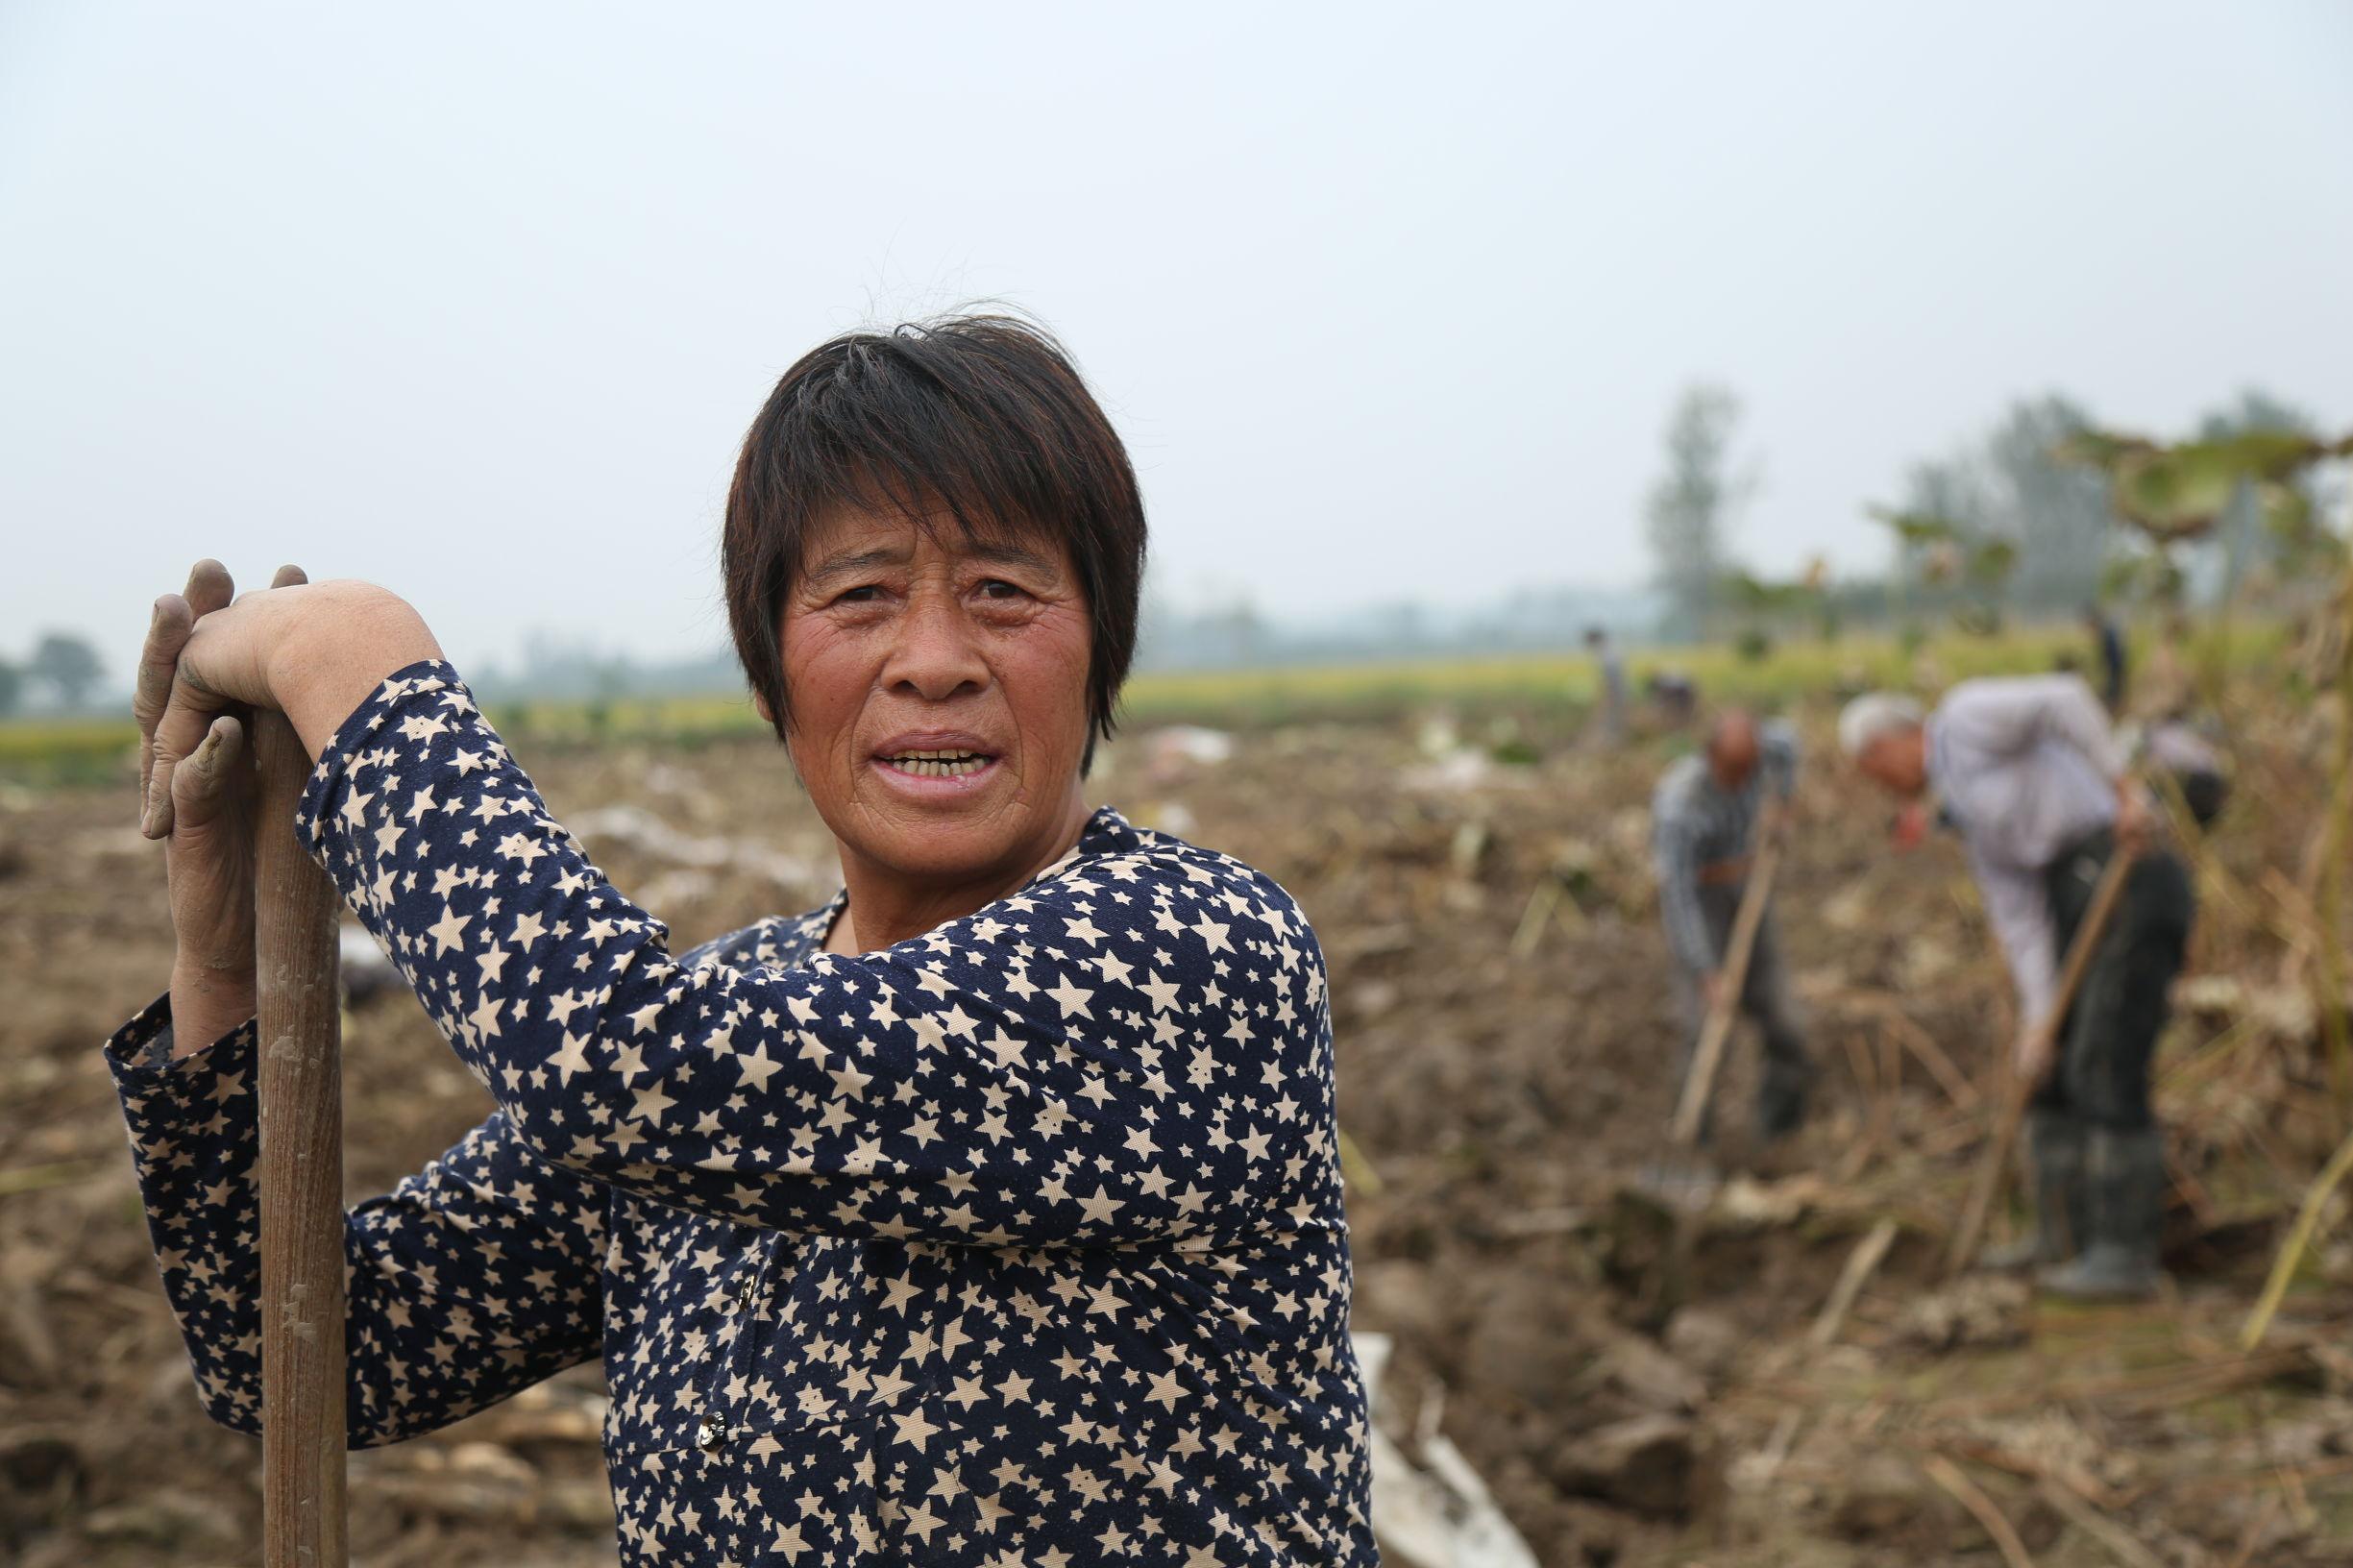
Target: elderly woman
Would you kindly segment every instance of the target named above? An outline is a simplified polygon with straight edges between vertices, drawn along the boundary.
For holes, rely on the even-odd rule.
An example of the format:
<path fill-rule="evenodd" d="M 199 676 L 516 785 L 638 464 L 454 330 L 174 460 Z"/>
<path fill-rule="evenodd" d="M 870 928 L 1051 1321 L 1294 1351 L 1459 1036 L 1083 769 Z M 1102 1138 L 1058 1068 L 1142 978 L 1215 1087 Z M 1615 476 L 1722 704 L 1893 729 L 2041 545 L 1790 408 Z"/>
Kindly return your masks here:
<path fill-rule="evenodd" d="M 498 1107 L 443 1159 L 348 1214 L 351 1442 L 378 1445 L 433 1430 L 600 1354 L 613 1395 L 604 1441 L 626 1560 L 659 1564 L 1371 1563 L 1364 1405 L 1347 1331 L 1350 1274 L 1336 1162 L 1329 1010 L 1318 944 L 1291 898 L 1252 868 L 1088 807 L 1084 779 L 1131 660 L 1146 528 L 1119 439 L 1056 344 L 1021 322 L 964 318 L 830 341 L 787 371 L 747 437 L 726 509 L 723 559 L 733 636 L 753 693 L 838 845 L 845 889 L 827 904 L 674 954 L 664 925 L 614 889 L 554 821 L 410 605 L 359 582 L 294 583 L 234 600 L 210 563 L 156 611 L 142 715 L 153 735 L 144 831 L 165 838 L 180 951 L 169 992 L 110 1041 L 162 1275 L 213 1417 L 257 1429 L 253 985 L 238 709 L 282 708 L 318 761 L 296 825 Z"/>

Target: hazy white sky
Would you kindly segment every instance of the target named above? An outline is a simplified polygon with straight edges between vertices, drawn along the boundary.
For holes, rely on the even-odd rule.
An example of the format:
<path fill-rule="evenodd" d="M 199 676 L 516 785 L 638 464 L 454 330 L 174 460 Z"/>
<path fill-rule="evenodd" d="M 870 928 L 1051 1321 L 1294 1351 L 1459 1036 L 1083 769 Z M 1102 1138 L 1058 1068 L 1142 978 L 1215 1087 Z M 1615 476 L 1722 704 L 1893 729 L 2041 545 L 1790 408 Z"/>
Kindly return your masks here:
<path fill-rule="evenodd" d="M 279 559 L 390 584 L 418 603 L 460 663 L 509 654 L 537 626 L 655 656 L 719 646 L 714 535 L 735 443 L 778 372 L 841 328 L 994 295 L 1031 309 L 1066 335 L 1131 444 L 1148 491 L 1159 588 L 1180 602 L 1238 583 L 1277 615 L 1412 595 L 1464 604 L 1528 582 L 1635 583 L 1647 573 L 1637 515 L 1671 397 L 1696 376 L 1736 387 L 1767 481 L 1737 540 L 1759 568 L 1875 563 L 1878 541 L 1858 509 L 2026 392 L 2065 388 L 2113 422 L 2170 430 L 2251 382 L 2342 426 L 2353 414 L 2353 5 L 2276 3 L 1286 6 L 198 6 L 0 1 L 0 650 L 19 653 L 45 625 L 92 631 L 123 675 L 152 598 L 207 551 L 257 583 Z"/>

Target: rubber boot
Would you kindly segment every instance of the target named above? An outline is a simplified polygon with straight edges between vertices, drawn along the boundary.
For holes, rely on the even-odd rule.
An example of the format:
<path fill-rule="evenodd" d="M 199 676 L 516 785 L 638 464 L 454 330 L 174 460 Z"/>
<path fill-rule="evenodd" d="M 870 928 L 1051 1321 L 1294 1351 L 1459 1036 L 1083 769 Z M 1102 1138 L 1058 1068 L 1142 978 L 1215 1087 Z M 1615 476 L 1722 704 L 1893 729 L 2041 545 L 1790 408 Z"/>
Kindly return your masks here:
<path fill-rule="evenodd" d="M 2085 1170 L 2091 1223 L 2083 1252 L 2072 1261 L 2043 1270 L 2037 1277 L 2042 1288 L 2054 1294 L 2078 1299 L 2139 1299 L 2155 1295 L 2165 1280 L 2158 1260 L 2166 1175 L 2161 1134 L 2154 1127 L 2128 1132 L 2092 1128 L 2085 1142 Z"/>
<path fill-rule="evenodd" d="M 1761 1074 L 1755 1110 L 1755 1135 L 1760 1145 L 1773 1145 L 1798 1131 L 1805 1119 L 1815 1069 L 1802 1057 L 1793 1058 L 1769 1057 Z"/>
<path fill-rule="evenodd" d="M 2030 1228 L 2012 1242 L 1984 1250 L 1979 1265 L 1992 1270 L 2013 1272 L 2059 1264 L 2075 1256 L 2088 1228 L 2089 1209 L 2085 1171 L 2085 1128 L 2073 1117 L 2061 1111 L 2037 1108 L 2028 1113 L 2027 1156 L 2033 1182 L 2033 1212 Z"/>

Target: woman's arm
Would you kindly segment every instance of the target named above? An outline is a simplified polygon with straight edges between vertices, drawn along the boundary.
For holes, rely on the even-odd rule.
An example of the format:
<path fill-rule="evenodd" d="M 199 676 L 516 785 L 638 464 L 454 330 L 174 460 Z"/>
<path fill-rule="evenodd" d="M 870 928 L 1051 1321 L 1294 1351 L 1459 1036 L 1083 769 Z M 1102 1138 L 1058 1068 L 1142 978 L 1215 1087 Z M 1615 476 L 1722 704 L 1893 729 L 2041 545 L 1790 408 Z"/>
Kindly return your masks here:
<path fill-rule="evenodd" d="M 253 821 L 258 796 L 239 717 L 223 712 L 210 717 L 205 736 L 164 787 L 175 807 L 163 861 L 176 949 L 170 986 L 176 1050 L 183 1056 L 210 1045 L 254 1014 L 256 996 Z M 141 768 L 142 799 L 154 782 L 154 733 L 167 704 L 181 654 L 196 620 L 231 603 L 234 584 L 221 564 L 206 559 L 193 568 L 184 591 L 157 599 L 138 665 L 133 705 L 142 734 Z M 281 568 L 278 586 L 302 581 L 300 568 Z"/>
<path fill-rule="evenodd" d="M 550 1161 L 668 1202 L 790 1231 L 1030 1245 L 1172 1241 L 1337 1221 L 1328 1015 L 1320 952 L 1287 894 L 1224 858 L 1160 841 L 1103 857 L 886 952 L 819 959 L 793 972 L 676 962 L 662 925 L 618 894 L 552 820 L 406 603 L 366 584 L 331 582 L 250 595 L 195 625 L 156 733 L 157 773 L 146 831 L 169 830 L 167 763 L 191 751 L 213 712 L 235 701 L 280 705 L 321 758 L 301 816 L 315 852 L 524 1139 Z"/>
<path fill-rule="evenodd" d="M 443 1427 L 597 1354 L 601 1344 L 602 1243 L 609 1194 L 594 1183 L 544 1164 L 495 1115 L 434 1164 L 346 1215 L 348 1438 L 354 1448 L 392 1442 Z M 159 1000 L 111 1040 L 106 1052 L 122 1096 L 146 1212 L 167 1297 L 184 1336 L 206 1412 L 234 1430 L 259 1433 L 260 1396 L 255 1029 L 249 1020 L 202 1052 L 174 1059 L 170 1008 Z"/>
<path fill-rule="evenodd" d="M 558 824 L 447 666 L 428 662 L 400 672 L 353 714 L 324 753 L 300 815 L 314 850 L 523 1138 L 551 1162 L 663 1201 L 788 1231 L 1019 1246 L 1178 1241 L 1337 1220 L 1331 1181 L 1329 1030 L 1321 958 L 1289 898 L 1269 881 L 1219 856 L 1140 837 L 1126 853 L 1098 854 L 929 935 L 864 957 L 819 956 L 793 971 L 677 962 L 661 924 L 615 891 Z"/>

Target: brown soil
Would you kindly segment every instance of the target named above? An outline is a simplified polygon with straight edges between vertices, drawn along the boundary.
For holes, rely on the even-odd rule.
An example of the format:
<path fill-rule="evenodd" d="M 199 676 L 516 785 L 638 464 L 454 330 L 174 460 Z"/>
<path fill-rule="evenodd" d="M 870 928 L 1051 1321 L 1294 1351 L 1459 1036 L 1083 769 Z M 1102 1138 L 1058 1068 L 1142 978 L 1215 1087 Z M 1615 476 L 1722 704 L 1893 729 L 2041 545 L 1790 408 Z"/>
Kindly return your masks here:
<path fill-rule="evenodd" d="M 1647 791 L 1678 736 L 1609 753 L 1537 730 L 1519 735 L 1546 760 L 1434 779 L 1422 725 L 1301 726 L 1243 734 L 1232 761 L 1209 767 L 1133 744 L 1111 757 L 1099 796 L 1273 871 L 1314 919 L 1332 967 L 1344 1124 L 1366 1164 L 1352 1192 L 1360 1326 L 1396 1335 L 1384 1419 L 1401 1438 L 1434 1417 L 1547 1564 L 1927 1564 L 1997 1561 L 1975 1506 L 1998 1512 L 2037 1562 L 2353 1563 L 2353 1253 L 2328 1242 L 2254 1357 L 2235 1343 L 2281 1227 L 2338 1128 L 2306 990 L 2283 981 L 2317 785 L 2306 736 L 2284 720 L 2249 740 L 2239 801 L 2210 845 L 2194 989 L 2169 1037 L 2164 1105 L 2182 1176 L 2172 1233 L 2177 1289 L 2155 1306 L 2061 1310 L 1982 1277 L 1944 1287 L 1936 1265 L 1986 1124 L 1906 1040 L 1985 1085 L 2008 1027 L 2005 987 L 1957 856 L 1945 845 L 1900 859 L 1884 851 L 1885 810 L 1813 768 L 1781 888 L 1780 921 L 1825 1071 L 1809 1128 L 1691 1218 L 1654 1198 L 1678 1041 L 1644 856 Z M 250 1561 L 257 1529 L 257 1445 L 204 1421 L 154 1272 L 98 1041 L 160 987 L 170 960 L 158 854 L 133 832 L 128 789 L 0 793 L 0 971 L 8 981 L 0 1135 L 0 1559 L 34 1565 Z M 368 1564 L 590 1564 L 613 1560 L 596 1437 L 601 1381 L 586 1368 L 439 1435 L 354 1458 L 352 1539 Z M 737 838 L 822 870 L 826 841 L 771 747 L 746 743 L 691 751 L 527 754 L 559 819 L 627 801 L 685 833 Z M 487 1106 L 413 1001 L 399 993 L 355 1009 L 346 1022 L 350 1193 L 377 1192 L 451 1143 Z M 707 868 L 586 832 L 601 865 L 690 942 L 829 891 L 781 865 Z M 1848 1258 L 1880 1219 L 1898 1222 L 1895 1243 L 1826 1346 L 1807 1337 Z M 1723 1090 L 1728 1132 L 1752 1080 L 1737 1051 Z"/>

